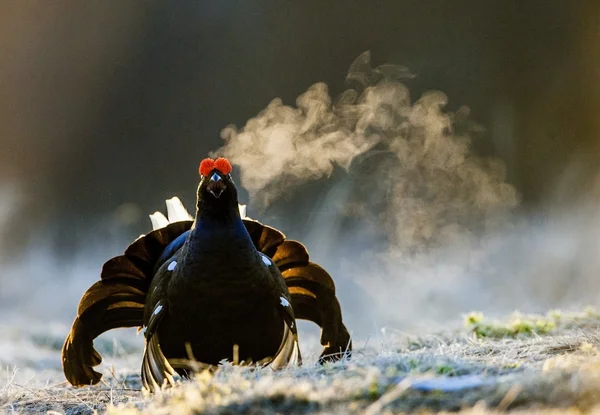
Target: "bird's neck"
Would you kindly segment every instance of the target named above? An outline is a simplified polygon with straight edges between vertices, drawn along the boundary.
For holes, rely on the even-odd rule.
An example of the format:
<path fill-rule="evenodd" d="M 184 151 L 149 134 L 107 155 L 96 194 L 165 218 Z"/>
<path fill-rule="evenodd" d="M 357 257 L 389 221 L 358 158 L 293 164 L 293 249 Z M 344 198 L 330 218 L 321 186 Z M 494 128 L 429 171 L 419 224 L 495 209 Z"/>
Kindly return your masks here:
<path fill-rule="evenodd" d="M 228 276 L 227 280 L 231 283 L 244 282 L 244 269 L 260 260 L 259 255 L 239 213 L 228 212 L 227 214 L 217 215 L 209 215 L 203 214 L 197 215 L 188 235 L 181 257 L 181 270 L 178 274 L 174 275 L 173 284 L 179 284 L 183 287 L 188 287 L 189 281 L 212 281 L 213 271 L 209 272 L 212 277 L 207 279 L 202 277 L 208 275 L 206 270 L 218 269 Z"/>
<path fill-rule="evenodd" d="M 208 250 L 217 243 L 223 250 L 223 245 L 237 248 L 246 247 L 249 249 L 254 249 L 254 245 L 249 235 L 241 218 L 237 202 L 234 206 L 229 206 L 216 209 L 209 206 L 198 206 L 195 219 L 188 238 L 188 244 L 192 250 Z"/>
<path fill-rule="evenodd" d="M 244 228 L 243 222 L 239 214 L 217 215 L 213 216 L 209 215 L 198 215 L 197 214 L 191 229 L 191 233 L 196 237 L 209 236 L 214 236 L 214 233 L 223 234 L 228 234 L 233 233 Z"/>
<path fill-rule="evenodd" d="M 195 223 L 200 223 L 215 224 L 221 226 L 231 225 L 241 221 L 237 200 L 222 204 L 202 202 L 199 202 L 196 207 Z"/>

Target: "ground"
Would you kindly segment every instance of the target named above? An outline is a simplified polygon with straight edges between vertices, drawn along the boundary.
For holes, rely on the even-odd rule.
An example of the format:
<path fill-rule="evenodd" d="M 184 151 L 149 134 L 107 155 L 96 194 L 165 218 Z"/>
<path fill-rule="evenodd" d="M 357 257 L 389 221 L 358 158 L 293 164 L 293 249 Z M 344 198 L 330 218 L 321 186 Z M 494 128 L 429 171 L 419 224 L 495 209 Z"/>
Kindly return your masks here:
<path fill-rule="evenodd" d="M 511 316 L 501 321 L 490 321 L 477 312 L 465 317 L 464 329 L 418 338 L 389 333 L 377 341 L 355 342 L 355 352 L 351 359 L 323 366 L 316 365 L 313 358 L 303 367 L 274 372 L 270 369 L 253 370 L 224 364 L 214 377 L 206 373 L 155 396 L 146 396 L 141 392 L 138 371 L 141 338 L 128 334 L 118 341 L 105 337 L 95 344 L 106 360 L 101 369 L 105 375 L 98 386 L 75 389 L 64 383 L 58 360 L 64 333 L 51 327 L 37 328 L 2 327 L 1 352 L 0 361 L 5 369 L 0 380 L 0 411 L 7 413 L 85 414 L 94 412 L 114 414 L 272 413 L 359 413 L 370 414 L 416 412 L 422 413 L 455 412 L 466 414 L 483 414 L 500 412 L 557 414 L 600 413 L 600 314 L 591 309 L 578 313 L 551 312 L 544 316 Z"/>

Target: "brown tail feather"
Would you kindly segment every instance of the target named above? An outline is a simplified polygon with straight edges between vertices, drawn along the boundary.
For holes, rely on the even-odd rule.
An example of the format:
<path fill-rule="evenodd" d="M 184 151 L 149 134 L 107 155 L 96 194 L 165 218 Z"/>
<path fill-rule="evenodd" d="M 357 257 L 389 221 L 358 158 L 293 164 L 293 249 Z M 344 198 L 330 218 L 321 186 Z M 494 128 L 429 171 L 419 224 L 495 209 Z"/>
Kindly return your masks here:
<path fill-rule="evenodd" d="M 166 246 L 183 233 L 191 228 L 192 220 L 172 223 L 165 227 L 151 232 L 133 242 L 125 251 L 123 256 L 125 260 L 120 260 L 119 267 L 113 268 L 114 264 L 108 261 L 103 268 L 101 275 L 101 279 L 111 278 L 111 276 L 116 275 L 116 271 L 123 272 L 132 277 L 145 280 L 149 284 L 153 276 L 154 272 L 160 265 L 158 262 Z"/>
<path fill-rule="evenodd" d="M 65 341 L 62 351 L 62 358 L 63 370 L 68 381 L 74 386 L 78 387 L 98 383 L 102 375 L 92 369 L 93 367 L 99 365 L 103 359 L 93 347 L 93 340 L 101 333 L 115 327 L 136 327 L 143 317 L 143 305 L 137 305 L 133 302 L 118 299 L 114 302 L 104 301 L 98 303 L 83 315 L 75 319 L 70 333 Z"/>
<path fill-rule="evenodd" d="M 75 386 L 83 386 L 98 383 L 102 375 L 94 371 L 92 367 L 96 366 L 101 363 L 101 358 L 97 351 L 93 349 L 92 342 L 87 340 L 91 334 L 86 332 L 84 325 L 80 323 L 79 319 L 75 319 L 70 333 L 63 346 L 62 353 L 62 360 L 65 376 L 70 383 Z M 77 361 L 78 365 L 70 365 L 71 361 Z"/>
<path fill-rule="evenodd" d="M 247 219 L 243 219 L 244 224 L 250 235 L 257 249 L 272 258 L 276 249 L 285 241 L 285 235 L 274 228 L 264 225 L 258 221 Z"/>
<path fill-rule="evenodd" d="M 281 272 L 292 267 L 296 267 L 303 266 L 309 263 L 309 255 L 306 249 L 303 245 L 296 241 L 285 240 L 282 244 L 277 247 L 272 258 L 277 265 Z"/>
<path fill-rule="evenodd" d="M 294 277 L 288 279 L 285 274 L 292 269 L 282 273 L 288 285 L 296 318 L 312 321 L 319 325 L 322 329 L 320 342 L 325 347 L 320 358 L 326 360 L 337 360 L 352 351 L 352 345 L 350 336 L 342 320 L 341 308 L 335 295 L 335 291 L 320 281 L 314 281 L 314 277 L 317 273 L 311 275 L 307 273 L 313 271 L 315 267 L 303 267 L 307 274 L 295 273 Z"/>
<path fill-rule="evenodd" d="M 292 303 L 296 318 L 312 321 L 322 328 L 321 343 L 324 347 L 321 357 L 322 360 L 336 360 L 351 352 L 352 346 L 350 336 L 342 320 L 341 308 L 335 294 L 335 285 L 330 275 L 317 264 L 310 262 L 309 255 L 304 245 L 296 241 L 286 240 L 285 235 L 273 228 L 256 221 L 244 219 L 244 223 L 250 235 L 258 250 L 271 257 L 282 273 L 291 295 Z"/>
<path fill-rule="evenodd" d="M 161 255 L 167 245 L 191 227 L 192 221 L 183 221 L 170 224 L 164 228 L 156 230 L 134 241 L 127 249 L 123 255 L 111 259 L 104 264 L 101 273 L 101 280 L 97 282 L 85 292 L 79 303 L 78 314 L 66 339 L 62 351 L 62 360 L 63 370 L 68 381 L 74 386 L 82 386 L 98 383 L 102 375 L 92 369 L 101 363 L 101 357 L 93 347 L 93 340 L 102 333 L 114 328 L 142 326 L 143 322 L 145 298 L 149 286 Z"/>
<path fill-rule="evenodd" d="M 101 281 L 97 282 L 85 293 L 80 302 L 77 316 L 63 347 L 62 356 L 63 370 L 68 381 L 75 386 L 81 386 L 98 383 L 102 375 L 92 369 L 101 362 L 101 357 L 93 347 L 93 340 L 102 333 L 113 328 L 142 326 L 143 322 L 145 296 L 162 254 L 167 245 L 191 227 L 192 221 L 181 221 L 152 232 L 140 238 L 130 245 L 122 256 L 115 257 L 104 264 L 101 274 Z M 298 242 L 285 240 L 285 236 L 275 229 L 244 218 L 244 223 L 258 249 L 273 259 L 282 272 L 292 296 L 292 305 L 296 313 L 296 317 L 313 321 L 322 328 L 321 342 L 325 347 L 322 357 L 335 352 L 351 350 L 350 336 L 342 322 L 341 311 L 335 295 L 335 286 L 329 274 L 319 266 L 310 262 L 306 248 Z M 156 373 L 171 373 L 161 372 L 160 359 L 156 358 L 145 362 L 142 370 L 145 384 L 164 382 Z M 149 342 L 147 350 L 154 356 L 160 350 L 157 337 L 153 342 Z"/>

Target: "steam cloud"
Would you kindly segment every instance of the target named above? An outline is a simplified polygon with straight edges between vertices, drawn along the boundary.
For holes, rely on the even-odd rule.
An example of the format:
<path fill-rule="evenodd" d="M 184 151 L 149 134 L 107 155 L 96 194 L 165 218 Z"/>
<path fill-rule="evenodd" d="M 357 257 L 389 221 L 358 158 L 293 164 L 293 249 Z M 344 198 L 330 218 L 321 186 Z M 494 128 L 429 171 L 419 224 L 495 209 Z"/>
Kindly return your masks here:
<path fill-rule="evenodd" d="M 239 131 L 231 125 L 223 130 L 224 146 L 214 153 L 229 158 L 240 167 L 242 184 L 250 193 L 251 205 L 268 205 L 299 189 L 305 183 L 330 176 L 337 166 L 347 170 L 342 181 L 331 180 L 331 189 L 317 210 L 325 213 L 310 220 L 311 231 L 302 236 L 313 256 L 335 276 L 346 317 L 357 334 L 370 334 L 387 325 L 408 329 L 424 326 L 439 327 L 451 321 L 460 324 L 460 315 L 473 309 L 502 314 L 518 309 L 525 311 L 544 311 L 551 307 L 580 306 L 597 298 L 590 289 L 600 290 L 594 270 L 600 267 L 596 253 L 600 247 L 600 236 L 585 226 L 591 220 L 598 221 L 597 211 L 581 209 L 572 215 L 541 223 L 520 217 L 515 212 L 519 201 L 516 189 L 505 181 L 505 169 L 501 161 L 476 155 L 471 145 L 478 132 L 477 126 L 468 120 L 468 110 L 463 108 L 454 114 L 443 110 L 448 98 L 441 92 L 428 92 L 413 103 L 403 79 L 411 75 L 404 68 L 387 64 L 371 69 L 369 53 L 364 53 L 351 65 L 347 80 L 351 87 L 334 102 L 323 83 L 315 84 L 297 99 L 295 109 L 276 99 Z"/>
<path fill-rule="evenodd" d="M 484 231 L 489 231 L 504 223 L 504 214 L 519 203 L 514 187 L 506 183 L 503 164 L 499 161 L 477 157 L 470 150 L 470 138 L 465 109 L 456 115 L 445 112 L 446 96 L 440 92 L 429 92 L 412 104 L 408 89 L 400 80 L 410 75 L 403 67 L 384 65 L 372 70 L 369 55 L 366 51 L 351 65 L 347 81 L 355 87 L 345 91 L 334 105 L 325 83 L 316 83 L 297 99 L 297 108 L 284 105 L 280 99 L 275 99 L 240 131 L 231 125 L 221 132 L 226 144 L 214 154 L 223 154 L 241 167 L 242 183 L 256 203 L 267 204 L 280 197 L 296 185 L 331 175 L 336 165 L 346 169 L 353 181 L 345 203 L 347 216 L 355 216 L 387 232 L 390 244 L 396 253 L 415 253 Z"/>
<path fill-rule="evenodd" d="M 347 80 L 351 87 L 334 100 L 323 83 L 311 86 L 291 108 L 277 99 L 239 130 L 230 125 L 221 132 L 226 144 L 212 155 L 228 157 L 241 171 L 241 185 L 250 192 L 250 216 L 257 212 L 256 207 L 273 205 L 295 192 L 306 197 L 305 184 L 321 180 L 330 190 L 319 199 L 309 216 L 305 205 L 296 208 L 306 224 L 302 235 L 291 235 L 308 245 L 312 258 L 334 275 L 345 318 L 356 339 L 378 332 L 384 325 L 414 331 L 426 324 L 428 332 L 452 322 L 460 324 L 460 314 L 473 310 L 502 314 L 516 310 L 541 311 L 556 307 L 577 307 L 597 302 L 600 285 L 596 270 L 600 269 L 600 217 L 596 199 L 567 213 L 540 221 L 515 215 L 519 195 L 505 180 L 503 164 L 499 160 L 478 156 L 471 146 L 479 131 L 469 120 L 466 108 L 453 113 L 443 110 L 447 100 L 442 92 L 429 92 L 413 102 L 403 80 L 411 75 L 403 68 L 387 64 L 371 69 L 369 54 L 363 54 L 352 64 Z M 128 239 L 121 220 L 98 223 L 97 227 L 116 230 L 109 240 L 92 240 L 67 263 L 56 260 L 42 236 L 17 263 L 5 263 L 0 291 L 6 318 L 35 318 L 42 310 L 70 323 L 80 295 L 98 278 L 98 265 L 121 252 Z M 18 207 L 20 192 L 7 186 L 1 188 L 0 221 L 10 217 Z M 314 193 L 305 199 L 317 199 Z M 58 307 L 55 298 L 62 298 Z"/>

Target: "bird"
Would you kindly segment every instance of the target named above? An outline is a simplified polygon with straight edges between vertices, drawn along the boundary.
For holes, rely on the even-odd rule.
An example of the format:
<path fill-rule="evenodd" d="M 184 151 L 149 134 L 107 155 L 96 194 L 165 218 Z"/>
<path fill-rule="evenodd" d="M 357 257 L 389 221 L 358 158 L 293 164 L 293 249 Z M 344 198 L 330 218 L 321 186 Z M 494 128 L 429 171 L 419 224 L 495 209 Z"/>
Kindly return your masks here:
<path fill-rule="evenodd" d="M 215 370 L 221 362 L 278 368 L 302 364 L 296 319 L 312 321 L 320 327 L 322 351 L 318 362 L 335 361 L 351 355 L 352 339 L 344 323 L 333 280 L 325 269 L 311 261 L 306 247 L 298 241 L 288 240 L 281 231 L 245 216 L 245 207 L 239 205 L 237 189 L 231 176 L 232 166 L 226 158 L 206 158 L 200 162 L 195 217 L 191 216 L 177 197 L 167 200 L 168 219 L 159 212 L 149 215 L 154 229 L 137 239 L 120 255 L 110 259 L 101 267 L 100 278 L 83 295 L 79 302 L 77 313 L 62 349 L 62 366 L 67 381 L 75 387 L 97 384 L 103 375 L 94 369 L 103 359 L 93 346 L 94 339 L 108 330 L 123 327 L 138 327 L 143 331 L 145 340 L 141 371 L 142 386 L 151 393 L 174 385 L 178 376 L 185 377 L 202 370 Z"/>

